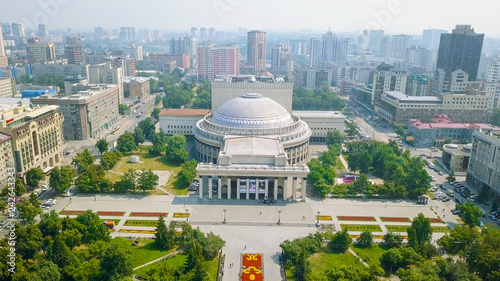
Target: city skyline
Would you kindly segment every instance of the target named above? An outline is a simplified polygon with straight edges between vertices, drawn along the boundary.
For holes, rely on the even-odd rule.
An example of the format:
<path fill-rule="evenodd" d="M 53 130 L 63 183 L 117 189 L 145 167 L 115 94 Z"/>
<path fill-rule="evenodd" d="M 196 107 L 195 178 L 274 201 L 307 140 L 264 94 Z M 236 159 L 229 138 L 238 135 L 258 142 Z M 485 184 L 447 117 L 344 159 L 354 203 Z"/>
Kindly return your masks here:
<path fill-rule="evenodd" d="M 483 33 L 488 37 L 500 37 L 500 32 L 490 23 L 495 19 L 494 9 L 484 9 L 484 5 L 472 5 L 465 1 L 454 1 L 452 5 L 445 1 L 432 1 L 428 0 L 413 2 L 393 0 L 375 2 L 362 0 L 348 3 L 337 1 L 326 2 L 317 0 L 307 2 L 289 1 L 279 1 L 265 2 L 261 0 L 252 1 L 234 0 L 193 1 L 167 4 L 158 0 L 152 0 L 143 5 L 114 1 L 99 2 L 94 0 L 83 2 L 67 0 L 54 0 L 52 1 L 32 1 L 32 6 L 21 3 L 11 3 L 3 5 L 0 16 L 3 22 L 23 22 L 26 29 L 34 29 L 38 23 L 48 24 L 50 29 L 71 28 L 75 30 L 90 31 L 96 26 L 101 26 L 107 29 L 115 29 L 121 26 L 135 26 L 139 28 L 165 29 L 175 31 L 186 31 L 193 26 L 200 27 L 204 26 L 225 30 L 238 28 L 293 31 L 308 29 L 318 31 L 330 29 L 335 32 L 352 32 L 368 29 L 383 29 L 388 34 L 421 34 L 423 29 L 432 28 L 451 30 L 457 24 L 471 24 L 479 33 Z M 120 17 L 111 16 L 110 11 L 114 14 Z M 474 16 L 481 13 L 480 18 Z M 467 9 L 467 13 L 460 12 Z"/>

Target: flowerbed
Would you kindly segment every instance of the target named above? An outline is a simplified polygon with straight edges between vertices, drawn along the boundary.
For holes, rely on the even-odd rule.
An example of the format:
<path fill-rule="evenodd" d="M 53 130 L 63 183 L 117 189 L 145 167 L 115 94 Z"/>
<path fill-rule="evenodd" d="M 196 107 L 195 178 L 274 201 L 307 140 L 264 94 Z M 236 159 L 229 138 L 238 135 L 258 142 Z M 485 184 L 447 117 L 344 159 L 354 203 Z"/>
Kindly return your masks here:
<path fill-rule="evenodd" d="M 190 213 L 174 213 L 173 217 L 176 218 L 183 218 L 190 217 Z"/>
<path fill-rule="evenodd" d="M 59 213 L 61 215 L 81 215 L 85 213 L 87 211 L 73 210 L 64 210 Z"/>
<path fill-rule="evenodd" d="M 158 221 L 156 220 L 126 220 L 124 224 L 124 226 L 141 226 L 152 227 L 156 227 L 158 223 Z"/>
<path fill-rule="evenodd" d="M 432 223 L 444 223 L 442 219 L 436 218 L 429 218 L 429 221 Z"/>
<path fill-rule="evenodd" d="M 159 217 L 160 215 L 164 217 L 168 216 L 168 213 L 150 212 L 133 212 L 129 215 L 132 217 Z"/>
<path fill-rule="evenodd" d="M 262 258 L 262 254 L 242 254 L 242 263 L 241 268 L 242 266 L 241 280 L 244 281 L 259 281 L 263 280 L 263 276 L 262 267 L 263 263 Z"/>
<path fill-rule="evenodd" d="M 380 217 L 380 219 L 384 222 L 411 222 L 411 220 L 407 217 Z"/>
<path fill-rule="evenodd" d="M 374 225 L 356 224 L 341 224 L 341 228 L 342 230 L 347 229 L 347 231 L 364 231 L 368 230 L 374 232 L 382 232 L 382 230 L 380 226 L 378 225 Z"/>
<path fill-rule="evenodd" d="M 337 216 L 337 219 L 340 221 L 376 221 L 375 218 L 376 217 L 372 217 L 354 216 Z"/>
<path fill-rule="evenodd" d="M 114 211 L 99 211 L 96 213 L 100 216 L 123 216 L 125 213 L 126 212 Z"/>
<path fill-rule="evenodd" d="M 331 216 L 317 216 L 317 219 L 320 220 L 333 220 Z"/>
<path fill-rule="evenodd" d="M 156 234 L 156 231 L 152 230 L 137 230 L 125 229 L 121 229 L 117 232 L 128 233 L 141 233 L 152 234 Z"/>

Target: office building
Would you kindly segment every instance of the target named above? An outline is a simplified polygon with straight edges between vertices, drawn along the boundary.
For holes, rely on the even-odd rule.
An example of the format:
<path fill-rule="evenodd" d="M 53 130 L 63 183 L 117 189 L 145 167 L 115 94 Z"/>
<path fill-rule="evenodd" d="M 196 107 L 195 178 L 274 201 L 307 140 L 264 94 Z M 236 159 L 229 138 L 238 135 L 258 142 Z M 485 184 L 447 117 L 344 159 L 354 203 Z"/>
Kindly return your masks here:
<path fill-rule="evenodd" d="M 185 54 L 189 54 L 191 58 L 195 57 L 197 53 L 197 42 L 195 38 L 191 36 L 183 36 L 185 37 L 176 38 L 172 38 L 170 41 L 170 55 Z"/>
<path fill-rule="evenodd" d="M 255 30 L 248 32 L 247 39 L 247 65 L 252 67 L 252 70 L 255 72 L 261 71 L 266 69 L 266 47 L 267 33 L 263 31 Z"/>
<path fill-rule="evenodd" d="M 105 34 L 104 31 L 103 27 L 94 27 L 94 40 L 102 40 Z"/>
<path fill-rule="evenodd" d="M 422 45 L 427 47 L 431 49 L 438 49 L 441 35 L 442 34 L 447 32 L 446 30 L 436 29 L 424 29 L 423 32 L 422 41 Z"/>
<path fill-rule="evenodd" d="M 272 50 L 271 68 L 274 73 L 280 73 L 287 74 L 294 71 L 294 57 L 290 50 L 290 46 L 286 44 L 281 44 L 279 45 L 275 45 Z"/>
<path fill-rule="evenodd" d="M 12 145 L 11 141 L 12 137 L 8 134 L 0 133 L 0 192 L 6 187 L 8 183 L 9 173 L 15 166 L 14 160 L 12 152 Z"/>
<path fill-rule="evenodd" d="M 295 55 L 307 55 L 308 48 L 307 47 L 308 43 L 306 39 L 302 37 L 299 39 L 294 39 L 290 40 L 290 52 Z"/>
<path fill-rule="evenodd" d="M 376 69 L 374 73 L 373 81 L 371 89 L 372 91 L 372 97 L 371 101 L 372 105 L 376 108 L 380 103 L 382 94 L 387 91 L 396 91 L 404 93 L 406 89 L 407 79 L 408 75 L 406 71 L 396 70 L 391 66 L 385 63 L 381 63 Z"/>
<path fill-rule="evenodd" d="M 38 36 L 42 38 L 46 38 L 49 37 L 49 32 L 48 25 L 43 24 L 39 24 L 38 27 Z"/>
<path fill-rule="evenodd" d="M 471 153 L 472 145 L 471 143 L 467 144 L 445 144 L 443 147 L 443 151 L 441 159 L 446 168 L 453 172 L 456 176 L 461 175 L 466 175 Z"/>
<path fill-rule="evenodd" d="M 475 132 L 473 135 L 471 154 L 467 171 L 467 175 L 466 179 L 469 184 L 480 191 L 484 188 L 488 191 L 489 197 L 492 201 L 500 197 L 500 157 L 496 154 L 500 152 L 500 131 L 494 131 L 492 132 Z"/>
<path fill-rule="evenodd" d="M 53 43 L 42 43 L 39 38 L 30 38 L 26 47 L 28 63 L 32 64 L 37 63 L 41 63 L 55 60 L 56 58 L 55 48 Z"/>
<path fill-rule="evenodd" d="M 117 85 L 119 89 L 119 104 L 123 104 L 124 100 L 123 73 L 122 67 L 116 67 L 110 62 L 100 64 L 92 65 L 89 68 L 89 73 L 88 82 L 91 84 L 110 84 Z"/>
<path fill-rule="evenodd" d="M 91 138 L 99 138 L 103 136 L 112 129 L 112 125 L 118 121 L 119 115 L 118 109 L 119 105 L 119 89 L 117 85 L 77 85 L 87 89 L 78 92 L 69 96 L 56 96 L 44 95 L 30 100 L 34 105 L 48 105 L 60 107 L 62 113 L 65 117 L 64 124 L 59 124 L 59 128 L 63 128 L 64 134 L 64 138 L 71 141 L 76 140 L 87 140 Z"/>
<path fill-rule="evenodd" d="M 187 136 L 194 136 L 193 130 L 196 126 L 196 123 L 209 113 L 211 111 L 208 109 L 163 109 L 159 114 L 159 121 L 161 130 L 167 135 L 172 135 L 179 134 Z"/>
<path fill-rule="evenodd" d="M 321 86 L 322 84 L 326 83 L 331 86 L 332 80 L 332 75 L 333 73 L 331 69 L 323 68 L 313 68 L 306 66 L 297 67 L 294 74 L 295 82 L 298 87 L 302 87 L 306 89 L 311 90 Z"/>
<path fill-rule="evenodd" d="M 426 96 L 430 95 L 431 91 L 431 79 L 429 76 L 416 74 L 412 74 L 407 77 L 409 78 L 408 79 L 406 89 L 406 94 L 407 94 L 411 96 Z"/>
<path fill-rule="evenodd" d="M 247 93 L 258 93 L 275 101 L 282 105 L 288 112 L 292 113 L 293 87 L 294 83 L 290 82 L 286 82 L 281 78 L 274 78 L 273 76 L 265 75 L 260 76 L 246 75 L 229 75 L 225 77 L 216 79 L 211 83 L 212 93 L 212 111 L 216 111 L 218 108 L 231 99 L 236 98 Z"/>
<path fill-rule="evenodd" d="M 16 82 L 15 78 L 0 78 L 0 98 L 5 97 L 13 97 L 16 93 Z"/>
<path fill-rule="evenodd" d="M 367 30 L 365 36 L 369 37 L 368 38 L 368 46 L 367 44 L 368 49 L 372 51 L 374 53 L 380 53 L 382 39 L 384 35 L 384 30 Z"/>
<path fill-rule="evenodd" d="M 89 70 L 89 65 L 81 64 L 75 64 L 53 63 L 36 63 L 31 65 L 31 69 L 33 77 L 40 77 L 46 74 L 48 75 L 53 74 L 57 76 L 70 77 L 79 77 L 84 79 L 88 78 Z"/>
<path fill-rule="evenodd" d="M 390 36 L 384 36 L 381 40 L 381 45 L 379 55 L 380 58 L 390 58 L 392 55 L 392 40 Z"/>
<path fill-rule="evenodd" d="M 198 28 L 194 27 L 192 27 L 190 31 L 190 33 L 191 37 L 196 38 L 198 37 Z"/>
<path fill-rule="evenodd" d="M 310 59 L 310 66 L 315 67 L 319 65 L 319 64 L 322 59 L 322 43 L 321 39 L 317 38 L 311 38 L 310 43 L 309 53 Z"/>
<path fill-rule="evenodd" d="M 484 34 L 479 34 L 475 33 L 473 28 L 469 25 L 457 25 L 455 29 L 453 29 L 452 33 L 445 33 L 441 34 L 440 42 L 437 61 L 437 68 L 442 68 L 446 72 L 446 76 L 450 75 L 454 70 L 460 69 L 466 72 L 469 77 L 469 81 L 476 81 L 483 42 L 484 38 Z"/>
<path fill-rule="evenodd" d="M 381 98 L 380 106 L 376 107 L 376 113 L 390 124 L 396 126 L 405 126 L 410 119 L 419 119 L 427 122 L 433 118 L 441 114 L 448 115 L 451 121 L 458 123 L 488 123 L 489 117 L 489 111 L 493 109 L 493 98 L 485 92 L 475 91 L 468 92 L 467 94 L 441 94 L 437 96 L 409 96 L 400 92 L 394 91 L 385 91 Z"/>
<path fill-rule="evenodd" d="M 434 72 L 434 76 L 432 82 L 432 94 L 447 93 L 454 93 L 461 94 L 466 92 L 470 81 L 468 73 L 460 69 L 455 70 L 451 73 L 447 73 L 445 69 L 439 68 Z"/>
<path fill-rule="evenodd" d="M 198 79 L 203 80 L 208 80 L 213 81 L 217 75 L 239 75 L 239 46 L 235 44 L 231 45 L 218 45 L 214 43 L 206 43 L 198 46 Z"/>
<path fill-rule="evenodd" d="M 2 118 L 0 121 L 0 132 L 12 136 L 11 142 L 17 176 L 22 178 L 29 169 L 38 167 L 47 172 L 55 166 L 61 165 L 64 142 L 62 134 L 62 127 L 64 118 L 58 106 L 51 105 L 31 108 L 29 104 L 23 103 L 20 106 L 17 102 L 13 104 L 5 104 L 0 98 L 0 111 Z"/>
<path fill-rule="evenodd" d="M 496 59 L 498 60 L 490 60 L 488 63 L 486 75 L 486 82 L 491 83 L 500 82 L 500 60 Z"/>
<path fill-rule="evenodd" d="M 1 23 L 0 24 L 1 32 L 4 36 L 8 37 L 12 36 L 12 27 L 11 23 L 7 22 L 3 22 Z"/>
<path fill-rule="evenodd" d="M 405 59 L 406 50 L 409 46 L 409 44 L 411 37 L 407 35 L 394 35 L 393 37 L 392 35 L 391 56 L 392 58 L 401 59 Z"/>
<path fill-rule="evenodd" d="M 298 117 L 303 121 L 307 123 L 312 133 L 310 139 L 310 143 L 322 144 L 326 144 L 326 138 L 329 131 L 338 131 L 343 134 L 345 126 L 345 116 L 341 112 L 335 111 L 309 111 L 293 110 L 291 115 Z"/>
<path fill-rule="evenodd" d="M 67 37 L 65 47 L 64 45 L 66 59 L 68 60 L 68 64 L 84 64 L 85 60 L 83 51 L 82 38 L 78 37 Z"/>
<path fill-rule="evenodd" d="M 205 27 L 201 27 L 200 30 L 199 35 L 200 43 L 201 43 L 205 42 L 208 38 L 207 37 L 207 29 Z"/>

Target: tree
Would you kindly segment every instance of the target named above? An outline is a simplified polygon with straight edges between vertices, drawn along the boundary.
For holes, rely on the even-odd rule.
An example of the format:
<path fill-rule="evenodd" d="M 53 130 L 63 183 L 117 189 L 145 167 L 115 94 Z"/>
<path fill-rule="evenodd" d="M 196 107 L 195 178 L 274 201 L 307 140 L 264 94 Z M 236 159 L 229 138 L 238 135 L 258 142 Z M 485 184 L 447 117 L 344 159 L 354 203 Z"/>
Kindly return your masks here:
<path fill-rule="evenodd" d="M 346 121 L 345 124 L 346 125 L 345 130 L 346 134 L 350 137 L 353 137 L 357 135 L 358 133 L 358 131 L 356 127 L 353 122 L 350 122 Z"/>
<path fill-rule="evenodd" d="M 61 233 L 62 236 L 65 243 L 71 250 L 75 247 L 80 245 L 83 235 L 76 229 L 70 229 Z"/>
<path fill-rule="evenodd" d="M 0 212 L 4 212 L 7 208 L 7 203 L 5 201 L 1 200 L 0 201 Z"/>
<path fill-rule="evenodd" d="M 53 210 L 52 209 L 49 213 L 45 213 L 41 215 L 40 223 L 38 224 L 38 228 L 39 228 L 44 237 L 49 236 L 55 237 L 57 235 L 61 232 L 62 228 L 62 219 L 60 219 L 57 213 Z"/>
<path fill-rule="evenodd" d="M 82 192 L 98 192 L 107 191 L 111 188 L 111 183 L 105 176 L 105 172 L 104 168 L 100 165 L 92 164 L 85 171 L 85 172 L 80 175 L 76 181 L 76 187 Z"/>
<path fill-rule="evenodd" d="M 132 261 L 130 253 L 126 252 L 119 248 L 118 244 L 111 243 L 104 251 L 101 261 L 101 269 L 103 270 L 102 279 L 100 280 L 122 280 L 120 279 L 132 274 Z"/>
<path fill-rule="evenodd" d="M 167 147 L 166 154 L 167 160 L 168 160 L 175 163 L 181 163 L 187 160 L 188 156 L 188 152 L 185 148 L 186 142 L 186 137 L 183 135 L 173 135 L 167 139 Z"/>
<path fill-rule="evenodd" d="M 42 244 L 42 238 L 43 240 L 42 234 L 36 225 L 30 223 L 27 227 L 23 227 L 16 223 L 15 225 L 16 243 L 16 249 L 17 253 L 21 254 L 24 259 L 27 260 L 32 258 L 40 251 Z"/>
<path fill-rule="evenodd" d="M 371 248 L 373 243 L 373 236 L 371 231 L 365 230 L 367 231 L 363 231 L 358 239 L 357 238 L 356 244 L 364 248 Z"/>
<path fill-rule="evenodd" d="M 33 205 L 28 201 L 22 201 L 24 202 L 17 203 L 17 208 L 19 211 L 19 217 L 30 223 L 34 221 L 34 218 L 38 215 L 42 213 L 42 211 L 40 208 Z"/>
<path fill-rule="evenodd" d="M 53 189 L 57 190 L 60 194 L 63 191 L 61 187 L 62 185 L 62 176 L 59 167 L 54 167 L 51 172 L 51 175 L 49 181 L 49 186 Z"/>
<path fill-rule="evenodd" d="M 71 253 L 70 249 L 66 245 L 61 235 L 57 235 L 54 240 L 52 244 L 48 247 L 47 252 L 47 258 L 61 268 L 63 268 L 68 264 Z"/>
<path fill-rule="evenodd" d="M 26 172 L 25 177 L 26 175 L 26 181 L 29 186 L 33 187 L 37 187 L 40 181 L 45 180 L 45 175 L 42 169 L 38 167 L 34 168 L 32 168 Z"/>
<path fill-rule="evenodd" d="M 220 250 L 224 247 L 225 243 L 226 242 L 219 237 L 211 232 L 207 234 L 206 233 L 206 237 L 201 242 L 203 250 L 203 257 L 207 260 L 212 260 L 217 257 L 218 254 Z M 171 224 L 171 226 L 175 226 L 172 223 Z M 174 230 L 175 232 L 175 227 Z"/>
<path fill-rule="evenodd" d="M 162 101 L 162 97 L 160 95 L 156 95 L 158 96 L 155 96 L 155 106 L 158 106 L 161 101 Z"/>
<path fill-rule="evenodd" d="M 137 181 L 139 188 L 143 190 L 143 192 L 154 189 L 155 186 L 158 185 L 159 176 L 153 173 L 154 172 L 150 169 L 143 169 L 140 174 L 137 180 Z"/>
<path fill-rule="evenodd" d="M 406 137 L 406 133 L 404 129 L 402 127 L 398 127 L 395 131 L 395 133 L 403 139 Z"/>
<path fill-rule="evenodd" d="M 332 131 L 328 131 L 326 139 L 326 142 L 327 146 L 334 145 L 340 145 L 344 142 L 345 138 L 345 136 L 338 131 L 336 130 Z"/>
<path fill-rule="evenodd" d="M 163 149 L 163 147 L 159 146 L 152 146 L 148 147 L 148 156 L 153 157 L 153 158 L 156 157 L 161 156 Z"/>
<path fill-rule="evenodd" d="M 198 241 L 194 240 L 189 243 L 189 247 L 187 251 L 188 256 L 185 267 L 185 271 L 188 272 L 199 264 L 203 263 L 202 247 L 200 243 Z"/>
<path fill-rule="evenodd" d="M 167 250 L 171 248 L 173 244 L 173 241 L 169 241 L 168 236 L 168 232 L 166 224 L 163 216 L 161 215 L 160 214 L 158 221 L 154 238 L 155 238 L 154 242 L 157 248 L 161 249 L 162 250 Z"/>
<path fill-rule="evenodd" d="M 71 185 L 74 181 L 74 179 L 77 175 L 77 174 L 76 170 L 72 167 L 68 165 L 65 165 L 60 168 L 57 167 L 53 168 L 49 182 L 50 187 L 58 191 L 58 193 L 61 193 L 69 189 Z"/>
<path fill-rule="evenodd" d="M 150 119 L 146 119 L 140 122 L 139 121 L 137 128 L 139 128 L 143 131 L 144 137 L 144 138 L 149 140 L 152 141 L 152 138 L 155 134 L 155 125 Z"/>
<path fill-rule="evenodd" d="M 106 139 L 99 139 L 96 143 L 95 147 L 99 150 L 99 152 L 101 155 L 108 150 L 109 143 L 108 143 Z"/>
<path fill-rule="evenodd" d="M 134 138 L 134 142 L 138 145 L 142 143 L 144 143 L 145 139 L 144 133 L 142 129 L 138 127 L 136 127 L 133 134 Z"/>
<path fill-rule="evenodd" d="M 108 228 L 101 222 L 98 215 L 91 210 L 87 210 L 84 214 L 77 216 L 76 221 L 87 227 L 86 228 L 86 231 L 82 232 L 83 235 L 82 240 L 83 243 L 90 243 L 98 241 L 108 241 L 110 240 Z"/>
<path fill-rule="evenodd" d="M 446 178 L 448 182 L 452 182 L 456 181 L 456 180 L 455 176 L 453 172 L 451 172 Z"/>
<path fill-rule="evenodd" d="M 52 262 L 47 260 L 43 260 L 42 262 L 35 263 L 30 269 L 30 275 L 28 280 L 26 281 L 57 281 L 61 280 L 61 275 L 60 270 L 57 266 L 57 265 Z"/>
<path fill-rule="evenodd" d="M 117 150 L 113 151 L 108 151 L 104 153 L 101 157 L 101 164 L 102 166 L 105 170 L 109 170 L 113 168 L 120 160 L 123 155 Z"/>
<path fill-rule="evenodd" d="M 29 197 L 29 200 L 30 204 L 37 208 L 40 208 L 41 206 L 41 204 L 39 200 L 38 201 L 38 196 L 34 193 L 32 192 Z"/>
<path fill-rule="evenodd" d="M 385 234 L 383 239 L 386 244 L 389 248 L 396 248 L 401 246 L 402 245 L 403 237 L 400 235 L 395 233 L 387 232 L 389 233 Z"/>
<path fill-rule="evenodd" d="M 197 164 L 196 160 L 192 160 L 182 164 L 181 170 L 177 176 L 177 180 L 175 184 L 176 188 L 187 188 L 192 181 L 193 181 L 196 176 L 196 168 Z"/>
<path fill-rule="evenodd" d="M 16 178 L 15 183 L 15 188 L 14 192 L 16 196 L 22 196 L 27 190 L 25 186 L 20 178 Z M 37 184 L 38 186 L 38 183 Z"/>
<path fill-rule="evenodd" d="M 162 111 L 158 108 L 154 108 L 151 114 L 151 116 L 155 118 L 157 120 L 159 120 L 159 113 Z"/>
<path fill-rule="evenodd" d="M 480 219 L 483 212 L 480 207 L 476 206 L 475 204 L 470 201 L 467 201 L 467 202 L 461 205 L 456 204 L 456 209 L 461 211 L 462 213 L 458 216 L 463 220 L 465 224 L 471 227 L 478 226 L 480 225 L 481 221 Z"/>
<path fill-rule="evenodd" d="M 125 152 L 129 152 L 137 148 L 134 137 L 132 133 L 124 133 L 118 138 L 117 143 L 117 147 L 120 151 Z"/>
<path fill-rule="evenodd" d="M 351 187 L 351 188 L 353 195 L 362 194 L 366 193 L 367 189 L 369 189 L 371 185 L 371 184 L 368 180 L 367 176 L 365 174 L 361 174 L 357 179 L 355 179 Z"/>
<path fill-rule="evenodd" d="M 423 245 L 431 241 L 433 231 L 431 225 L 430 220 L 421 213 L 419 213 L 417 217 L 412 221 L 411 227 L 409 227 L 407 232 L 408 234 L 408 242 L 410 246 L 416 249 L 423 249 Z"/>
<path fill-rule="evenodd" d="M 137 171 L 133 169 L 129 169 L 121 178 L 121 180 L 116 184 L 115 188 L 119 191 L 124 191 L 131 190 L 135 191 L 137 187 L 138 176 L 139 176 Z"/>
<path fill-rule="evenodd" d="M 347 251 L 347 250 L 352 243 L 352 237 L 351 239 L 348 233 L 346 228 L 344 230 L 335 234 L 329 244 L 330 249 L 334 251 L 343 253 L 343 252 Z"/>
<path fill-rule="evenodd" d="M 497 211 L 499 207 L 499 203 L 498 200 L 493 200 L 491 207 L 491 212 Z"/>
<path fill-rule="evenodd" d="M 120 104 L 119 107 L 119 114 L 120 114 L 124 115 L 126 113 L 124 112 L 129 112 L 130 110 L 129 106 L 122 104 Z"/>
<path fill-rule="evenodd" d="M 94 163 L 94 158 L 91 153 L 88 149 L 85 149 L 85 150 L 79 153 L 77 153 L 72 162 L 75 166 L 77 170 L 78 174 L 80 174 L 85 171 L 88 167 Z"/>
<path fill-rule="evenodd" d="M 444 144 L 449 144 L 453 143 L 453 139 L 449 137 L 445 139 Z"/>
<path fill-rule="evenodd" d="M 407 170 L 407 176 L 404 182 L 408 192 L 408 196 L 415 198 L 420 195 L 425 194 L 430 187 L 431 178 L 429 176 L 427 172 L 424 168 L 424 163 L 421 159 L 417 157 L 412 157 L 409 162 L 408 167 L 412 167 Z"/>
<path fill-rule="evenodd" d="M 500 126 L 500 109 L 498 108 L 494 110 L 490 118 L 491 121 L 490 121 L 492 125 L 499 126 Z"/>

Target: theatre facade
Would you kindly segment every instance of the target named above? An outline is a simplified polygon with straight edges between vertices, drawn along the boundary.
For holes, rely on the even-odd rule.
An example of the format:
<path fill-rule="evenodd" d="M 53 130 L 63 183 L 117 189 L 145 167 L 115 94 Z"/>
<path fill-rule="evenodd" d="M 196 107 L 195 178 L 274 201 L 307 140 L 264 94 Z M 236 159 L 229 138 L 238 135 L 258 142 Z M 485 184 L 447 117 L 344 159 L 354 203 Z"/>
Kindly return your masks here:
<path fill-rule="evenodd" d="M 201 163 L 197 165 L 197 172 L 200 178 L 199 198 L 222 199 L 257 200 L 265 198 L 279 200 L 304 200 L 306 193 L 307 176 L 309 172 L 308 166 L 303 162 L 307 160 L 311 131 L 307 124 L 298 117 L 292 115 L 279 103 L 267 97 L 254 93 L 250 93 L 231 99 L 221 106 L 213 113 L 207 114 L 204 118 L 197 122 L 194 131 L 196 156 Z"/>

